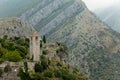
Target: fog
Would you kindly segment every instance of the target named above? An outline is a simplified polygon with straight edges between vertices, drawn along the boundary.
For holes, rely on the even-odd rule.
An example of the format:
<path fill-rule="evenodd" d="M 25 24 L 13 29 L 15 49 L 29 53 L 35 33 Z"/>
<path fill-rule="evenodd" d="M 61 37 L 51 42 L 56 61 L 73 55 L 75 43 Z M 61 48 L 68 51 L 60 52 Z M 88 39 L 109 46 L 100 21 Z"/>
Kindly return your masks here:
<path fill-rule="evenodd" d="M 104 9 L 113 5 L 120 4 L 120 0 L 83 0 L 89 9 L 90 10 L 94 12 L 94 11 Z"/>

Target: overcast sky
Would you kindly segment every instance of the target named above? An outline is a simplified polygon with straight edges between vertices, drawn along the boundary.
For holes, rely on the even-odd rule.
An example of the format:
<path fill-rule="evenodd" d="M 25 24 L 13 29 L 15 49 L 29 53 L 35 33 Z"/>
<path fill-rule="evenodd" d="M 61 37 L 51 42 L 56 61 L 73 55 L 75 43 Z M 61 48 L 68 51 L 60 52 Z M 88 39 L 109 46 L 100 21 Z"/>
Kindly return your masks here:
<path fill-rule="evenodd" d="M 92 11 L 99 9 L 101 9 L 106 8 L 112 5 L 119 4 L 120 4 L 120 0 L 83 0 L 86 4 L 88 8 Z"/>

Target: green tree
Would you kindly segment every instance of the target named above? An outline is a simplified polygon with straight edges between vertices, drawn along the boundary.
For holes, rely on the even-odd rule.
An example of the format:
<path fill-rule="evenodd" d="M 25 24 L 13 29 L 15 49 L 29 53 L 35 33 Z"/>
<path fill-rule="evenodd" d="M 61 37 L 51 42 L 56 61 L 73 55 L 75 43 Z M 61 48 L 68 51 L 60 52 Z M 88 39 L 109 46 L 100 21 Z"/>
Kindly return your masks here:
<path fill-rule="evenodd" d="M 0 46 L 0 58 L 4 57 L 2 56 L 5 55 L 7 52 L 7 50 Z"/>
<path fill-rule="evenodd" d="M 27 62 L 24 62 L 24 67 L 26 74 L 28 71 L 28 66 Z"/>
<path fill-rule="evenodd" d="M 21 57 L 19 52 L 17 51 L 10 51 L 5 54 L 5 58 L 6 60 L 16 62 L 21 61 L 22 57 Z"/>
<path fill-rule="evenodd" d="M 28 72 L 24 72 L 22 68 L 19 68 L 18 76 L 22 79 L 20 80 L 32 80 Z"/>
<path fill-rule="evenodd" d="M 5 40 L 9 37 L 6 35 L 4 35 L 3 38 Z"/>
<path fill-rule="evenodd" d="M 46 77 L 52 78 L 54 75 L 53 71 L 49 70 L 45 72 L 44 75 Z"/>
<path fill-rule="evenodd" d="M 37 64 L 36 62 L 34 68 L 35 72 L 42 72 L 43 70 L 43 68 L 41 64 L 40 63 L 39 61 Z"/>
<path fill-rule="evenodd" d="M 40 40 L 40 48 L 42 48 L 43 44 L 42 45 L 42 40 Z"/>
<path fill-rule="evenodd" d="M 21 38 L 17 40 L 17 44 L 24 45 L 25 43 L 25 39 L 23 38 Z"/>
<path fill-rule="evenodd" d="M 15 50 L 15 47 L 14 42 L 7 40 L 3 43 L 3 45 L 2 46 L 6 49 L 11 51 Z"/>
<path fill-rule="evenodd" d="M 18 47 L 17 48 L 18 52 L 20 53 L 21 57 L 25 58 L 26 54 L 27 56 L 28 51 L 26 47 L 24 46 L 20 46 Z"/>
<path fill-rule="evenodd" d="M 46 43 L 46 38 L 44 34 L 43 38 L 43 42 Z"/>

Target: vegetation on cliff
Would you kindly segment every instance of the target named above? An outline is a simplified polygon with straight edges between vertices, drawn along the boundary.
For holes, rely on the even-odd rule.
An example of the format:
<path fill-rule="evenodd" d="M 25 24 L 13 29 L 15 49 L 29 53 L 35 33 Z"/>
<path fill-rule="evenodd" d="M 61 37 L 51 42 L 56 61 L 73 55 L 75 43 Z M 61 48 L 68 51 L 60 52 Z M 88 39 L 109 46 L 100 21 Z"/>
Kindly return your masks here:
<path fill-rule="evenodd" d="M 1 63 L 5 61 L 20 62 L 18 61 L 24 62 L 24 63 L 24 67 L 21 67 L 19 68 L 18 77 L 20 77 L 21 80 L 89 80 L 89 79 L 86 75 L 79 72 L 79 70 L 69 65 L 68 65 L 63 61 L 61 61 L 63 57 L 67 53 L 66 50 L 67 48 L 63 45 L 62 44 L 57 42 L 55 46 L 55 44 L 51 44 L 47 42 L 45 36 L 43 38 L 43 42 L 42 40 L 40 46 L 42 50 L 42 54 L 40 58 L 40 61 L 36 62 L 33 61 L 28 58 L 29 39 L 25 38 L 18 37 L 8 38 L 7 35 L 4 35 L 3 38 L 0 38 L 0 61 Z M 3 73 L 7 73 L 12 71 L 12 67 L 10 65 L 6 65 L 3 71 L 0 67 L 0 76 L 1 78 Z M 27 62 L 28 61 L 32 61 L 32 63 L 36 63 L 34 65 L 34 70 L 32 71 L 29 70 Z M 55 51 L 60 59 L 58 59 L 54 57 L 50 58 L 49 56 L 46 56 L 52 52 L 53 51 Z M 23 61 L 27 61 L 26 62 L 25 62 Z"/>
<path fill-rule="evenodd" d="M 50 60 L 43 55 L 42 54 L 40 62 L 36 62 L 34 67 L 34 71 L 30 72 L 28 70 L 26 67 L 28 66 L 24 65 L 25 66 L 23 70 L 23 68 L 21 68 L 19 70 L 18 76 L 20 76 L 21 80 L 89 80 L 87 76 L 79 72 L 79 70 L 63 63 L 56 60 Z"/>
<path fill-rule="evenodd" d="M 25 59 L 27 54 L 28 54 L 29 43 L 29 39 L 25 38 L 27 39 L 24 38 L 16 37 L 8 39 L 6 34 L 5 36 L 4 34 L 3 38 L 0 38 L 0 62 L 7 61 L 17 62 L 23 60 L 21 59 Z"/>

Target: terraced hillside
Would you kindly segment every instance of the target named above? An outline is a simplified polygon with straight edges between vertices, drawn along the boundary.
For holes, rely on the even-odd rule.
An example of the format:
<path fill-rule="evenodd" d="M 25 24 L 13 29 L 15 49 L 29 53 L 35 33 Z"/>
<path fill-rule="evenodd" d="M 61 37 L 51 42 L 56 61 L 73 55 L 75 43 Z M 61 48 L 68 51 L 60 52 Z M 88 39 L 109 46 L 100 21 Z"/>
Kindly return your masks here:
<path fill-rule="evenodd" d="M 97 18 L 94 14 L 89 11 L 85 5 L 81 0 L 40 0 L 40 2 L 39 2 L 31 8 L 24 12 L 19 17 L 25 21 L 27 21 L 38 31 L 41 36 L 45 35 L 47 36 L 47 40 L 55 42 L 56 41 L 60 42 L 66 45 L 67 45 L 69 51 L 67 56 L 66 57 L 66 61 L 70 64 L 76 66 L 83 72 L 87 74 L 93 80 L 119 80 L 120 78 L 120 61 L 119 63 L 120 57 L 120 34 L 117 33 L 111 29 L 104 23 Z"/>

